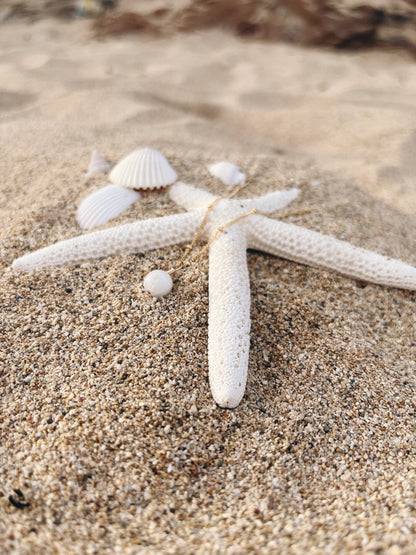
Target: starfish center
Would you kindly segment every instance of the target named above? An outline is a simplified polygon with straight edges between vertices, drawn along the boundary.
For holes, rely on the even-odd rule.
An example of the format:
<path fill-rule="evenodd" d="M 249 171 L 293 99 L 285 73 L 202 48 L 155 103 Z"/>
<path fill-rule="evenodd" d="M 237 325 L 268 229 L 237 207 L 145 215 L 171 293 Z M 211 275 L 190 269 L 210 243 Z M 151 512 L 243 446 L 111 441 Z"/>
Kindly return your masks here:
<path fill-rule="evenodd" d="M 208 216 L 205 228 L 207 235 L 211 238 L 216 233 L 218 229 L 226 225 L 239 226 L 244 226 L 246 222 L 243 218 L 249 211 L 249 210 L 242 200 L 219 199 L 212 208 Z"/>

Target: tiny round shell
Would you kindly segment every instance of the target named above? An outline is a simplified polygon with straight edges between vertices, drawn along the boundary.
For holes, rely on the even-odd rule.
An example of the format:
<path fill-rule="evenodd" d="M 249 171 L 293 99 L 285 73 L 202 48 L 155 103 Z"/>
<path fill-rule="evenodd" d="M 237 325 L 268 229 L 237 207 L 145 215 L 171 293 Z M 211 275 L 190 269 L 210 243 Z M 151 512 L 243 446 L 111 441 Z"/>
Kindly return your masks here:
<path fill-rule="evenodd" d="M 150 148 L 143 148 L 133 152 L 121 160 L 112 170 L 109 175 L 110 181 L 116 185 L 136 189 L 152 189 L 164 187 L 175 182 L 177 178 L 177 174 L 163 155 L 157 151 Z"/>
<path fill-rule="evenodd" d="M 145 276 L 143 283 L 145 290 L 149 292 L 152 296 L 158 298 L 167 295 L 171 291 L 173 284 L 171 276 L 166 272 L 162 270 L 154 270 Z"/>
<path fill-rule="evenodd" d="M 246 181 L 246 176 L 244 173 L 240 172 L 238 167 L 230 162 L 222 161 L 207 166 L 211 175 L 221 180 L 225 184 L 230 186 L 234 186 L 241 185 Z"/>

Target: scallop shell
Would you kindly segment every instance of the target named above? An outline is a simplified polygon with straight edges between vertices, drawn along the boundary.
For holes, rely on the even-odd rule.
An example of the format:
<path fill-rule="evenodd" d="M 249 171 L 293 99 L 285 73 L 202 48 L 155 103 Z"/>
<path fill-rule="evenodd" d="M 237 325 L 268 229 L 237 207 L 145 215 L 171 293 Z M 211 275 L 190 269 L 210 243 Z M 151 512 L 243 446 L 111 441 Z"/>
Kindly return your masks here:
<path fill-rule="evenodd" d="M 102 173 L 106 173 L 111 167 L 111 163 L 106 160 L 97 150 L 93 150 L 90 161 L 88 166 L 88 170 L 85 175 L 86 179 L 96 174 Z"/>
<path fill-rule="evenodd" d="M 208 169 L 211 175 L 221 180 L 224 184 L 232 186 L 242 185 L 246 180 L 246 175 L 240 172 L 237 166 L 229 162 L 221 161 L 208 166 Z"/>
<path fill-rule="evenodd" d="M 157 151 L 149 148 L 144 148 L 135 151 L 124 158 L 114 167 L 110 173 L 109 178 L 111 182 L 117 185 L 134 189 L 151 189 L 164 187 L 176 181 L 177 175 L 164 156 Z"/>
<path fill-rule="evenodd" d="M 115 185 L 110 184 L 94 192 L 84 199 L 78 208 L 76 216 L 77 221 L 81 228 L 86 229 L 90 229 L 97 226 L 102 225 L 118 215 L 139 199 L 142 195 L 136 191 Z"/>

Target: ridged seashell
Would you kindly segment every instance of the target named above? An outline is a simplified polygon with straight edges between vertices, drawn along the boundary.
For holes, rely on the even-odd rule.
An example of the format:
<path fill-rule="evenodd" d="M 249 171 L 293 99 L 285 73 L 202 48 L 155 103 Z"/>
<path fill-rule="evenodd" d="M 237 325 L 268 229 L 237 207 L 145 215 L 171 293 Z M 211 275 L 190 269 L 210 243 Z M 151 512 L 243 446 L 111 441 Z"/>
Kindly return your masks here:
<path fill-rule="evenodd" d="M 76 216 L 77 221 L 81 228 L 88 229 L 104 224 L 117 216 L 135 202 L 142 196 L 139 192 L 126 188 L 111 184 L 94 192 L 84 199 L 78 208 Z"/>
<path fill-rule="evenodd" d="M 208 169 L 211 175 L 221 180 L 225 184 L 230 186 L 234 186 L 241 185 L 246 181 L 246 175 L 240 172 L 237 166 L 229 162 L 221 161 L 208 166 Z"/>
<path fill-rule="evenodd" d="M 176 181 L 177 175 L 164 156 L 157 151 L 149 148 L 145 148 L 134 151 L 124 158 L 114 167 L 110 173 L 109 178 L 111 182 L 117 185 L 134 189 L 149 189 L 160 188 L 171 184 Z"/>
<path fill-rule="evenodd" d="M 88 166 L 88 170 L 85 175 L 86 179 L 96 174 L 102 173 L 106 173 L 111 167 L 111 163 L 106 160 L 97 150 L 93 150 L 90 161 Z"/>

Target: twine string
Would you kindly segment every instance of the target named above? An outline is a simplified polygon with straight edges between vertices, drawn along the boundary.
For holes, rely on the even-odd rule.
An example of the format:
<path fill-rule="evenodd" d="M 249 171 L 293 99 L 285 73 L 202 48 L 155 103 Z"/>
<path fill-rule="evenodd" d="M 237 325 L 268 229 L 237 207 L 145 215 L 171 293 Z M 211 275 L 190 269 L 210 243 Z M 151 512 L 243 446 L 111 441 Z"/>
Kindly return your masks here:
<path fill-rule="evenodd" d="M 185 267 L 184 261 L 193 249 L 203 230 L 210 214 L 215 205 L 222 199 L 229 199 L 235 196 L 235 195 L 249 184 L 246 182 L 234 188 L 229 195 L 217 197 L 208 207 L 196 233 L 191 243 L 187 245 L 181 257 L 176 266 L 167 272 L 171 274 Z M 191 258 L 187 265 L 191 264 L 198 257 L 209 248 L 213 241 L 221 232 L 219 227 L 214 235 L 210 240 L 207 245 L 205 245 L 199 254 Z M 239 219 L 234 221 L 229 222 L 222 228 L 228 227 L 237 221 L 243 218 L 239 216 Z M 242 216 L 246 218 L 246 215 Z"/>
<path fill-rule="evenodd" d="M 205 245 L 185 263 L 186 258 L 189 256 L 203 231 L 212 210 L 217 203 L 223 199 L 230 199 L 248 185 L 247 181 L 245 183 L 234 188 L 229 195 L 217 197 L 208 207 L 191 243 L 186 246 L 184 252 L 175 267 L 168 270 L 167 274 L 172 274 L 190 265 L 204 254 L 221 233 L 222 233 L 229 227 L 251 215 L 256 214 L 270 217 L 270 215 L 261 212 L 254 208 L 246 213 L 242 214 L 230 221 L 217 228 L 217 229 Z M 276 219 L 283 219 L 293 215 L 299 215 L 312 212 L 311 209 L 305 208 L 307 209 L 298 209 L 275 216 Z"/>

